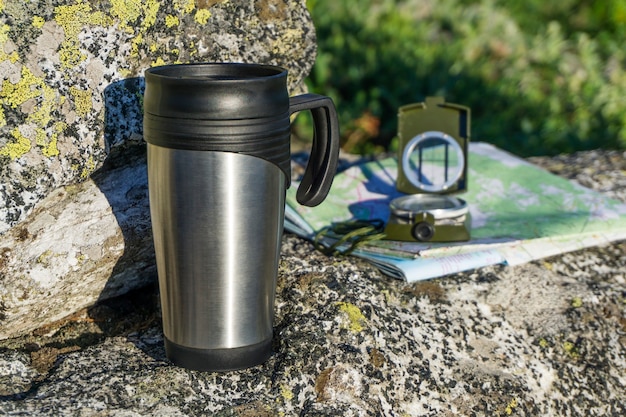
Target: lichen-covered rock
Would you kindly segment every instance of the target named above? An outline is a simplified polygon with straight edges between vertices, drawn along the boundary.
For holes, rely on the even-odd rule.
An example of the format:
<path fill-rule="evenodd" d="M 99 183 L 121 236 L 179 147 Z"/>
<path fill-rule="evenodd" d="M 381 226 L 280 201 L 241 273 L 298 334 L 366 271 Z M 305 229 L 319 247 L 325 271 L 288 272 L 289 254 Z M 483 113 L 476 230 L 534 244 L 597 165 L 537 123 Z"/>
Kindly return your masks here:
<path fill-rule="evenodd" d="M 315 57 L 314 31 L 304 1 L 277 0 L 177 1 L 106 0 L 95 2 L 76 0 L 26 1 L 0 0 L 0 339 L 26 333 L 101 300 L 155 280 L 155 271 L 147 194 L 145 149 L 142 145 L 142 117 L 143 71 L 151 66 L 179 62 L 216 61 L 262 62 L 287 67 L 291 91 L 298 93 Z"/>
<path fill-rule="evenodd" d="M 286 67 L 290 72 L 290 87 L 295 93 L 311 68 L 315 54 L 314 30 L 304 0 L 147 0 L 143 1 L 107 0 L 92 2 L 77 0 L 54 0 L 46 1 L 0 0 L 0 234 L 23 220 L 36 203 L 57 187 L 87 179 L 103 162 L 110 148 L 125 142 L 142 139 L 141 104 L 143 87 L 142 74 L 147 67 L 164 64 L 205 61 L 229 61 L 269 63 Z"/>

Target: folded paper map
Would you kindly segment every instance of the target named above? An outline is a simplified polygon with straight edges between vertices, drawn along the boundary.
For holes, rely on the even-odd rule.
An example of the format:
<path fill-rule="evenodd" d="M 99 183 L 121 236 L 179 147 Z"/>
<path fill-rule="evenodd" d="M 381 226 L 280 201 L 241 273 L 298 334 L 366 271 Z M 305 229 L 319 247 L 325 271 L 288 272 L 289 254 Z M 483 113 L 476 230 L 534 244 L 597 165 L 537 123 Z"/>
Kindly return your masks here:
<path fill-rule="evenodd" d="M 469 180 L 468 191 L 460 195 L 469 205 L 472 218 L 471 240 L 467 242 L 443 243 L 400 242 L 385 240 L 373 241 L 355 250 L 352 254 L 371 261 L 386 274 L 411 281 L 427 279 L 475 268 L 499 263 L 513 265 L 591 246 L 626 239 L 626 204 L 552 174 L 521 159 L 486 143 L 471 143 L 469 150 L 468 176 Z M 286 230 L 308 239 L 313 239 L 318 231 L 334 223 L 355 219 L 368 221 L 376 219 L 387 220 L 390 214 L 389 205 L 391 200 L 402 195 L 395 188 L 397 162 L 394 157 L 352 166 L 337 175 L 327 199 L 317 207 L 306 207 L 298 205 L 295 198 L 296 183 L 288 190 L 285 223 Z"/>

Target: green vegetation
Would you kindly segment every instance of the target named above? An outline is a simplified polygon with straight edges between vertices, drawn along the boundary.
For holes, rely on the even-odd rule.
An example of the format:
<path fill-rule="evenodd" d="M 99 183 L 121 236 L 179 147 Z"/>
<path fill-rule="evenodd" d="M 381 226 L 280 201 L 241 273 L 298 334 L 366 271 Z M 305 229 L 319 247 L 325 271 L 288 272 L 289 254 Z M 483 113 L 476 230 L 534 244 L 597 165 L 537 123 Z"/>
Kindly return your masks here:
<path fill-rule="evenodd" d="M 595 148 L 626 149 L 626 0 L 562 0 L 555 2 L 536 0 L 517 2 L 501 0 L 309 0 L 308 5 L 317 29 L 318 57 L 308 81 L 310 91 L 331 96 L 336 104 L 340 119 L 344 150 L 368 154 L 393 147 L 398 106 L 423 100 L 427 95 L 443 95 L 447 101 L 470 106 L 472 110 L 472 140 L 489 142 L 519 155 L 546 155 Z M 296 125 L 296 133 L 309 130 L 310 121 L 301 118 Z"/>

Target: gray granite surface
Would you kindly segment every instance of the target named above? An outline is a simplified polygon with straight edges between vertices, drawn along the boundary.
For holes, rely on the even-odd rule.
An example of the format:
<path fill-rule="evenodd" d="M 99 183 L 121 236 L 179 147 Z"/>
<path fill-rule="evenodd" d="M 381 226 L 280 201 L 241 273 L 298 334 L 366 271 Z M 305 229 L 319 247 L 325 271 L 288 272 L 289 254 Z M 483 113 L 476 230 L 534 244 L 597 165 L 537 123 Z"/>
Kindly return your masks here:
<path fill-rule="evenodd" d="M 276 304 L 275 338 L 272 357 L 263 365 L 237 372 L 203 373 L 172 367 L 165 358 L 155 284 L 99 304 L 23 337 L 0 341 L 0 415 L 151 416 L 292 416 L 361 415 L 408 416 L 626 416 L 626 241 L 566 254 L 515 267 L 493 266 L 411 285 L 386 277 L 359 259 L 326 257 L 314 251 L 311 244 L 292 235 L 284 235 Z M 626 155 L 621 152 L 594 151 L 552 158 L 533 158 L 532 162 L 626 202 Z"/>

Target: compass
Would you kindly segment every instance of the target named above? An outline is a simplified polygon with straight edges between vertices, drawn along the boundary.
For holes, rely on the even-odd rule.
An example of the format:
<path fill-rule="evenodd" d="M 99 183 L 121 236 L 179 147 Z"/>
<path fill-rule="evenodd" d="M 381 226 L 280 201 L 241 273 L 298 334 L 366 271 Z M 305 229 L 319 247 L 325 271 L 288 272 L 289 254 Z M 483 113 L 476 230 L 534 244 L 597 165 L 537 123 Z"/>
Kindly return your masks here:
<path fill-rule="evenodd" d="M 467 188 L 467 169 L 470 120 L 470 109 L 464 106 L 448 103 L 441 97 L 427 97 L 424 103 L 416 103 L 404 106 L 399 109 L 398 121 L 398 133 L 399 141 L 397 190 L 407 195 L 394 199 L 390 204 L 391 214 L 385 230 L 388 239 L 405 241 L 436 242 L 469 240 L 471 219 L 468 207 L 465 201 L 449 194 L 464 192 Z"/>

